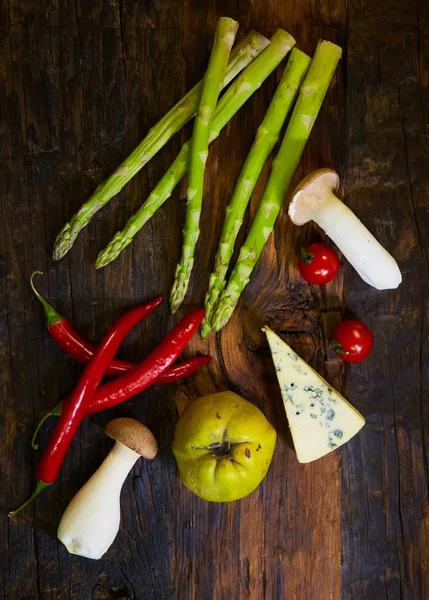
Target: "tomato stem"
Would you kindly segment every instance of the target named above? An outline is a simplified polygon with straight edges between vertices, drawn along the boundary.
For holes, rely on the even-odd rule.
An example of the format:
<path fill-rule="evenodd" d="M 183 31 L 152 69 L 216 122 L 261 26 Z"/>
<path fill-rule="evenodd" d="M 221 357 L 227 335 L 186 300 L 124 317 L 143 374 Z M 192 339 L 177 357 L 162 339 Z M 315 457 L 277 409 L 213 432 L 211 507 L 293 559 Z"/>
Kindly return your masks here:
<path fill-rule="evenodd" d="M 354 354 L 356 354 L 349 351 L 344 350 L 340 342 L 334 340 L 330 343 L 329 347 L 333 349 L 337 354 L 344 354 L 349 355 Z"/>
<path fill-rule="evenodd" d="M 300 257 L 301 261 L 305 264 L 311 264 L 314 257 L 314 255 L 303 247 L 301 247 L 300 254 L 301 252 Z"/>

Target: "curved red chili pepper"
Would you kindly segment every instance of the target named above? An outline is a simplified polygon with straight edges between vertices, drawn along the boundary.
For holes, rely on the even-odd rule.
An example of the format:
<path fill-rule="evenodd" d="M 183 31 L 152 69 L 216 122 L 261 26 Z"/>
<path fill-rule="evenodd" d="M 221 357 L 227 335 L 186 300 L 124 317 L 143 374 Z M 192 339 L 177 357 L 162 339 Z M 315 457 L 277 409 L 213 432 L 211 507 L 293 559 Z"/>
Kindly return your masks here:
<path fill-rule="evenodd" d="M 26 502 L 9 515 L 15 514 L 34 499 L 43 489 L 54 482 L 58 476 L 61 465 L 71 442 L 87 409 L 88 405 L 121 343 L 134 326 L 154 310 L 161 300 L 157 298 L 152 302 L 133 309 L 122 316 L 108 332 L 95 352 L 93 357 L 84 370 L 75 389 L 70 397 L 69 402 L 65 405 L 51 437 L 39 463 L 36 470 L 37 482 L 36 490 Z"/>
<path fill-rule="evenodd" d="M 43 306 L 47 321 L 48 332 L 52 338 L 65 352 L 79 363 L 84 365 L 88 363 L 94 354 L 95 346 L 83 338 L 73 327 L 68 320 L 57 312 L 41 295 L 36 289 L 33 282 L 34 275 L 44 273 L 40 271 L 34 271 L 31 276 L 30 283 L 33 292 Z M 118 377 L 135 369 L 136 365 L 134 363 L 123 360 L 113 359 L 106 371 L 106 376 Z M 158 304 L 162 301 L 160 297 Z"/>
<path fill-rule="evenodd" d="M 203 366 L 211 362 L 211 357 L 204 355 L 197 355 L 173 366 L 162 373 L 156 381 L 155 384 L 165 384 L 172 383 L 184 378 L 188 377 L 193 374 Z"/>
<path fill-rule="evenodd" d="M 96 393 L 90 401 L 87 407 L 88 414 L 93 414 L 116 405 L 139 393 L 158 380 L 159 376 L 175 361 L 194 334 L 204 317 L 205 309 L 197 309 L 185 316 L 173 329 L 153 352 L 139 364 L 133 372 L 124 375 L 118 379 L 106 383 L 103 387 L 103 394 Z"/>
<path fill-rule="evenodd" d="M 40 271 L 34 271 L 31 276 L 30 283 L 33 292 L 43 306 L 47 321 L 48 331 L 52 339 L 70 356 L 81 364 L 87 364 L 94 354 L 95 348 L 92 344 L 84 339 L 72 326 L 68 320 L 57 312 L 41 295 L 34 286 L 33 279 L 35 274 L 44 274 Z M 212 358 L 204 356 L 195 356 L 177 365 L 171 367 L 162 373 L 155 383 L 160 384 L 171 383 L 193 374 L 202 366 L 210 362 Z M 116 378 L 136 369 L 137 365 L 131 362 L 113 359 L 105 374 Z M 39 448 L 35 441 L 38 433 L 45 420 L 51 416 L 60 416 L 62 403 L 59 403 L 40 420 L 34 432 L 31 444 L 34 450 Z M 100 395 L 104 393 L 104 385 L 97 391 Z"/>
<path fill-rule="evenodd" d="M 70 356 L 76 360 L 79 364 L 87 364 L 93 356 L 96 347 L 83 338 L 73 327 L 68 320 L 57 312 L 41 295 L 37 290 L 34 285 L 33 279 L 35 274 L 44 274 L 40 271 L 34 271 L 31 276 L 30 283 L 33 292 L 43 306 L 47 322 L 48 331 L 52 339 Z M 170 383 L 193 374 L 198 368 L 211 360 L 202 360 L 202 357 L 195 357 L 169 369 L 161 375 L 157 383 Z M 106 375 L 113 377 L 119 377 L 128 372 L 134 371 L 138 364 L 123 360 L 113 359 L 111 363 L 106 371 Z M 60 415 L 60 412 L 52 413 L 50 413 Z M 53 410 L 57 410 L 56 406 Z"/>
<path fill-rule="evenodd" d="M 191 375 L 204 365 L 211 362 L 211 357 L 207 356 L 199 355 L 191 358 L 177 365 L 170 368 L 162 373 L 158 379 L 153 383 L 160 384 L 164 384 L 174 382 L 179 379 L 187 377 Z M 63 402 L 67 401 L 67 399 L 59 403 L 40 420 L 34 432 L 31 444 L 34 450 L 39 448 L 36 442 L 36 438 L 39 431 L 44 422 L 51 416 L 60 416 Z M 106 403 L 106 407 L 110 400 L 110 396 L 106 394 L 105 385 L 98 387 L 94 398 L 100 405 Z M 117 380 L 119 389 L 123 384 Z M 89 406 L 86 415 L 91 414 Z M 125 399 L 132 397 L 136 392 L 133 393 Z M 123 393 L 126 397 L 126 391 L 123 387 Z M 113 393 L 116 394 L 115 388 Z"/>
<path fill-rule="evenodd" d="M 95 350 L 95 346 L 91 344 L 78 334 L 67 319 L 63 318 L 52 326 L 48 326 L 48 330 L 52 338 L 67 354 L 73 358 L 80 364 L 86 365 L 91 359 Z M 135 364 L 127 361 L 114 358 L 108 367 L 105 374 L 111 377 L 118 377 L 135 369 Z"/>

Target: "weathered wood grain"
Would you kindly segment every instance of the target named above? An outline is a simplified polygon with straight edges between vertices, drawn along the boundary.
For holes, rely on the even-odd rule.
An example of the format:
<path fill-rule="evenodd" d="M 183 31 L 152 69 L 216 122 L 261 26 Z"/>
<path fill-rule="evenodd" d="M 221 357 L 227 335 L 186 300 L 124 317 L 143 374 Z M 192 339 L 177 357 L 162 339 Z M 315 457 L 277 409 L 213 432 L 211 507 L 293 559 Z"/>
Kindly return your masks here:
<path fill-rule="evenodd" d="M 427 42 L 428 14 L 426 3 L 395 1 L 387 12 L 383 6 L 365 2 L 359 7 L 350 5 L 348 24 L 347 104 L 349 109 L 346 169 L 346 201 L 372 229 L 398 260 L 403 276 L 403 283 L 397 291 L 378 293 L 367 286 L 349 269 L 345 273 L 345 297 L 349 314 L 356 314 L 371 326 L 376 342 L 374 358 L 350 370 L 346 389 L 351 397 L 359 400 L 368 423 L 357 440 L 345 449 L 343 463 L 343 596 L 346 600 L 366 598 L 408 599 L 427 598 L 429 593 L 427 550 L 429 538 L 427 445 L 428 327 L 427 297 L 428 287 L 429 195 L 427 134 L 429 130 L 427 104 L 429 91 Z"/>
<path fill-rule="evenodd" d="M 4 0 L 0 5 L 0 319 L 0 597 L 9 600 L 236 600 L 375 600 L 424 599 L 429 597 L 428 410 L 425 399 L 429 390 L 428 304 L 429 212 L 428 140 L 429 130 L 429 8 L 422 0 L 298 2 L 275 0 L 182 1 L 166 0 Z M 97 341 L 125 308 L 162 293 L 168 297 L 180 248 L 185 209 L 185 182 L 117 260 L 99 273 L 92 267 L 98 252 L 143 201 L 174 158 L 191 127 L 176 136 L 88 226 L 64 261 L 53 263 L 50 257 L 56 233 L 101 181 L 135 146 L 148 129 L 203 75 L 217 16 L 228 15 L 241 22 L 240 36 L 252 26 L 268 36 L 279 26 L 294 34 L 300 48 L 312 54 L 319 37 L 341 44 L 346 50 L 294 180 L 316 168 L 330 165 L 344 177 L 345 200 L 398 259 L 405 279 L 398 291 L 379 293 L 365 285 L 346 263 L 338 279 L 322 290 L 311 289 L 299 278 L 295 258 L 300 244 L 324 236 L 312 227 L 294 228 L 284 211 L 231 321 L 221 334 L 204 342 L 195 336 L 184 355 L 205 351 L 215 358 L 210 366 L 179 386 L 155 386 L 124 406 L 85 420 L 65 462 L 60 479 L 31 509 L 9 521 L 5 513 L 31 491 L 37 455 L 30 448 L 31 433 L 42 412 L 70 392 L 81 370 L 48 339 L 40 307 L 29 290 L 28 277 L 35 268 L 45 270 L 37 283 L 48 299 L 90 339 Z M 177 477 L 171 446 L 177 416 L 196 396 L 229 388 L 260 405 L 280 434 L 270 473 L 257 492 L 240 502 L 223 505 L 206 504 L 186 490 Z M 71 556 L 56 540 L 56 527 L 67 503 L 103 459 L 111 445 L 102 432 L 107 421 L 118 415 L 132 415 L 148 424 L 160 442 L 160 456 L 154 461 L 140 461 L 123 487 L 123 525 L 111 550 L 98 562 Z M 259 330 L 265 322 L 274 328 L 339 389 L 346 383 L 347 396 L 367 417 L 367 427 L 341 451 L 307 466 L 297 464 L 265 338 Z M 225 208 L 243 161 L 281 74 L 282 64 L 214 142 L 207 165 L 207 190 L 194 272 L 184 311 L 202 304 Z M 347 369 L 328 350 L 329 332 L 342 317 L 353 314 L 370 324 L 377 340 L 371 359 Z M 166 303 L 125 342 L 122 356 L 135 359 L 146 354 L 176 322 Z M 242 242 L 270 172 L 266 165 L 238 240 Z M 52 422 L 41 435 L 42 448 L 52 428 Z"/>

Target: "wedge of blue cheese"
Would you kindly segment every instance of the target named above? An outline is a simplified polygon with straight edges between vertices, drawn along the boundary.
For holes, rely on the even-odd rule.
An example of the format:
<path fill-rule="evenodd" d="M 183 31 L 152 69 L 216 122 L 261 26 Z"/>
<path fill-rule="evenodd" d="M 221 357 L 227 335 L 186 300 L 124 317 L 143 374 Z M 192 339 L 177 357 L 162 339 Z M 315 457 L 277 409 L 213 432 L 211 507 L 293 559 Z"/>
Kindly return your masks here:
<path fill-rule="evenodd" d="M 300 463 L 306 463 L 316 460 L 348 442 L 365 424 L 364 418 L 344 397 L 335 390 L 315 371 L 290 348 L 285 342 L 268 327 L 264 327 L 262 331 L 266 333 L 276 371 L 297 457 Z"/>

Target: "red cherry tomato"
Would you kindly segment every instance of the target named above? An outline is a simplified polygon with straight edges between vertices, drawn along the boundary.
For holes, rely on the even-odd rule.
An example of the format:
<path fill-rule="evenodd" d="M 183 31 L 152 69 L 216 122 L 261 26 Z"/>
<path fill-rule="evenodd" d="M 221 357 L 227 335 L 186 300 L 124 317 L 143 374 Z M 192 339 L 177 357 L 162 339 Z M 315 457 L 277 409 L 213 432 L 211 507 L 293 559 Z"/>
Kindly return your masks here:
<path fill-rule="evenodd" d="M 299 262 L 299 270 L 302 276 L 308 283 L 322 285 L 327 283 L 334 279 L 338 272 L 339 268 L 339 261 L 335 252 L 328 245 L 321 243 L 312 243 L 305 248 L 301 248 L 301 256 Z"/>
<path fill-rule="evenodd" d="M 331 346 L 344 361 L 351 363 L 359 362 L 366 358 L 370 353 L 373 346 L 373 337 L 371 332 L 367 326 L 361 322 L 356 320 L 346 320 L 339 324 L 335 329 L 333 333 Z"/>

